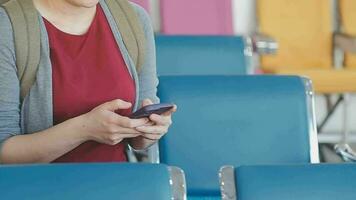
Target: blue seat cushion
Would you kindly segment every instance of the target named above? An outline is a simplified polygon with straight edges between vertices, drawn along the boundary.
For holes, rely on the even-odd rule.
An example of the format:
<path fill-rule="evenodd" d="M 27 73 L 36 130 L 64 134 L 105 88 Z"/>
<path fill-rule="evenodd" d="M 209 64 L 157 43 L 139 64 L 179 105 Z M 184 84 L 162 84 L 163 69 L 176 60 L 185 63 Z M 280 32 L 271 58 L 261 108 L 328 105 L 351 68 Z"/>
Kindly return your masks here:
<path fill-rule="evenodd" d="M 337 199 L 348 200 L 356 200 L 356 164 L 324 165 L 308 165 L 286 166 L 256 166 L 252 167 L 246 166 L 237 168 L 236 173 L 237 191 L 239 200 L 287 200 L 333 200 Z"/>
<path fill-rule="evenodd" d="M 88 200 L 109 199 L 149 199 L 166 200 L 171 197 L 168 168 L 164 165 L 143 165 L 121 164 L 71 164 L 67 165 L 61 164 L 54 164 L 50 165 L 11 166 L 0 166 L 0 186 L 1 190 L 0 197 L 2 199 L 21 200 L 25 199 L 48 200 L 74 200 L 83 199 Z"/>

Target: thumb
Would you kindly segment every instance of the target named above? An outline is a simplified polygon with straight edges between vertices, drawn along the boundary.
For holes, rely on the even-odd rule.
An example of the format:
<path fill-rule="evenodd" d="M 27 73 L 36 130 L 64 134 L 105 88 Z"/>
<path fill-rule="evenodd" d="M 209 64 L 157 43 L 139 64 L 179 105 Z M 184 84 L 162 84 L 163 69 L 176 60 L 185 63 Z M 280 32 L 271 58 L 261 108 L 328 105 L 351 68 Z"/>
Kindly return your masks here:
<path fill-rule="evenodd" d="M 118 99 L 111 101 L 104 104 L 103 103 L 103 108 L 107 110 L 113 111 L 113 112 L 119 109 L 127 109 L 131 108 L 132 104 L 129 102 L 128 102 Z"/>

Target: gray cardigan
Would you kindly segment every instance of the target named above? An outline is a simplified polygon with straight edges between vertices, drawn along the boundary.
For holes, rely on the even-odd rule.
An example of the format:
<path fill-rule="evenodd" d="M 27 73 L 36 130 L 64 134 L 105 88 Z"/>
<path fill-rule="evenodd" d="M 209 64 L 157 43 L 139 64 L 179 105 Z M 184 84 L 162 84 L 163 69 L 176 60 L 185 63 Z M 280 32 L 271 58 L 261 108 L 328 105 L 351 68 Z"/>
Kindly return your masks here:
<path fill-rule="evenodd" d="M 48 37 L 41 15 L 39 15 L 41 26 L 41 58 L 36 81 L 21 106 L 19 91 L 20 93 L 19 81 L 16 71 L 16 60 L 13 37 L 12 27 L 9 18 L 3 8 L 0 8 L 0 146 L 4 141 L 12 136 L 23 134 L 28 134 L 47 129 L 53 126 L 52 78 L 52 68 L 50 60 Z M 149 17 L 144 9 L 135 4 L 133 6 L 139 17 L 144 27 L 145 34 L 147 39 L 147 49 L 145 62 L 139 74 L 137 73 L 134 65 L 123 42 L 117 26 L 105 2 L 99 1 L 102 7 L 110 25 L 114 35 L 130 73 L 136 84 L 136 102 L 134 106 L 135 111 L 143 99 L 148 98 L 152 99 L 155 103 L 160 102 L 156 94 L 158 82 L 156 70 L 154 35 Z"/>

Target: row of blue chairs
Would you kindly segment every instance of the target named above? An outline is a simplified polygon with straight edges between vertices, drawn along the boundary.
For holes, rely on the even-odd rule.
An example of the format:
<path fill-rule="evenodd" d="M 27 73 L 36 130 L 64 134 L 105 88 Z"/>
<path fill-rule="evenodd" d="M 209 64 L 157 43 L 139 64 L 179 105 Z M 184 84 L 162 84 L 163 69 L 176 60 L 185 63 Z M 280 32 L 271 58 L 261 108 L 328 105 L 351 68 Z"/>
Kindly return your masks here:
<path fill-rule="evenodd" d="M 84 165 L 74 164 L 52 165 L 12 166 L 0 166 L 0 173 L 1 199 L 22 200 L 30 199 L 43 200 L 75 200 L 79 199 L 88 200 L 104 199 L 109 200 L 125 199 L 152 200 L 187 200 L 185 188 L 184 174 L 178 168 L 155 164 L 88 164 Z M 226 166 L 220 169 L 220 177 L 221 197 L 205 199 L 239 200 L 301 200 L 332 200 L 336 199 L 345 200 L 354 200 L 356 196 L 356 164 L 322 165 L 301 165 L 284 165 L 242 166 L 238 167 Z"/>
<path fill-rule="evenodd" d="M 188 196 L 192 199 L 220 199 L 220 190 L 218 172 L 220 167 L 227 164 L 235 166 L 259 164 L 301 164 L 318 163 L 319 159 L 312 87 L 310 80 L 305 78 L 289 76 L 245 76 L 251 71 L 250 58 L 251 49 L 248 38 L 240 36 L 168 36 L 156 35 L 158 73 L 160 77 L 159 95 L 162 102 L 176 102 L 179 106 L 179 112 L 175 114 L 174 124 L 169 133 L 160 144 L 160 155 L 158 160 L 162 163 L 181 167 L 186 174 Z"/>

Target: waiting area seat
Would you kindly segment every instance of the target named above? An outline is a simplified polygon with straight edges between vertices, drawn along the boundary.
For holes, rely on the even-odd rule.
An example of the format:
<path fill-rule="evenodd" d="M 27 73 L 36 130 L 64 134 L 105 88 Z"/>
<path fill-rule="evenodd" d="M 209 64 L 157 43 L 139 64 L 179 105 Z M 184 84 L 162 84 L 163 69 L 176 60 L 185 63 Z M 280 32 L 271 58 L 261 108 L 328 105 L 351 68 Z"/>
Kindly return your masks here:
<path fill-rule="evenodd" d="M 85 200 L 112 199 L 143 199 L 152 200 L 183 199 L 185 194 L 184 187 L 184 178 L 182 173 L 178 168 L 164 166 L 166 165 L 112 164 L 53 164 L 49 165 L 35 165 L 13 166 L 0 166 L 0 177 L 1 199 L 22 200 L 26 199 L 47 200 L 64 200 L 76 200 L 81 199 Z"/>
<path fill-rule="evenodd" d="M 160 76 L 159 95 L 162 102 L 173 102 L 179 105 L 179 110 L 174 117 L 174 123 L 169 132 L 160 142 L 160 158 L 162 163 L 181 167 L 185 172 L 189 197 L 220 197 L 220 192 L 218 178 L 218 172 L 221 166 L 228 165 L 236 166 L 250 164 L 295 163 L 303 163 L 318 162 L 318 151 L 313 110 L 311 102 L 311 93 L 310 82 L 303 78 L 290 76 Z"/>
<path fill-rule="evenodd" d="M 232 167 L 225 167 L 221 169 L 222 179 L 222 200 L 287 200 L 332 200 L 336 199 L 343 200 L 352 200 L 356 199 L 356 164 L 324 164 L 322 165 L 295 165 L 273 166 L 247 166 L 237 167 L 235 171 Z"/>
<path fill-rule="evenodd" d="M 232 12 L 232 0 L 160 0 L 161 20 L 161 28 L 163 34 L 178 35 L 233 35 Z"/>
<path fill-rule="evenodd" d="M 263 55 L 261 58 L 261 66 L 264 71 L 268 73 L 307 76 L 313 81 L 315 91 L 322 94 L 345 93 L 356 92 L 356 71 L 341 69 L 335 69 L 333 62 L 333 19 L 332 15 L 333 11 L 331 1 L 319 0 L 257 0 L 257 14 L 260 34 L 268 35 L 276 40 L 279 46 L 278 51 L 275 55 Z"/>
<path fill-rule="evenodd" d="M 240 36 L 170 36 L 158 35 L 156 38 L 157 60 L 157 72 L 159 76 L 166 75 L 233 75 L 244 74 L 248 73 L 249 61 L 245 54 L 245 49 L 247 48 L 245 44 L 245 38 Z"/>

